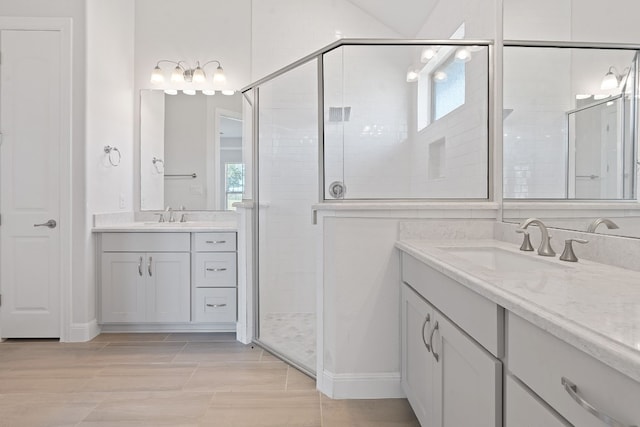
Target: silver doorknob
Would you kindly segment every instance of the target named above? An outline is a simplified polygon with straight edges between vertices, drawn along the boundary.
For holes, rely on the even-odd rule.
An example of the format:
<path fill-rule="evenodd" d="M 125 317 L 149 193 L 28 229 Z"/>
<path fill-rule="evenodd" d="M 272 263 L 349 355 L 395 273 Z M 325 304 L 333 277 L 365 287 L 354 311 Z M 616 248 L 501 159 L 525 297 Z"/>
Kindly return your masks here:
<path fill-rule="evenodd" d="M 45 226 L 52 229 L 56 227 L 57 225 L 56 221 L 52 219 L 51 219 L 46 222 L 47 223 L 38 224 L 34 224 L 34 228 L 35 227 Z"/>

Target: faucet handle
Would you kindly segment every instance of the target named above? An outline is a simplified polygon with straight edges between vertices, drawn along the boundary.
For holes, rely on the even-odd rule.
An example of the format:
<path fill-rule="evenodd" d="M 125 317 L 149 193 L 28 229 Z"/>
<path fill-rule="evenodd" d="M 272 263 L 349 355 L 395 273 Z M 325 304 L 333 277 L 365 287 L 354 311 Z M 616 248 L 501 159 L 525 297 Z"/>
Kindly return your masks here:
<path fill-rule="evenodd" d="M 559 259 L 563 261 L 573 262 L 577 262 L 578 260 L 573 250 L 572 242 L 576 242 L 582 244 L 588 243 L 587 240 L 575 238 L 565 239 L 565 246 L 564 250 Z"/>
<path fill-rule="evenodd" d="M 158 222 L 163 223 L 161 222 L 165 222 L 164 213 L 156 213 L 153 215 L 158 215 L 159 217 Z"/>
<path fill-rule="evenodd" d="M 524 237 L 523 242 L 520 248 L 521 251 L 533 251 L 534 249 L 531 243 L 529 233 L 522 229 L 517 229 L 515 232 L 524 234 Z"/>

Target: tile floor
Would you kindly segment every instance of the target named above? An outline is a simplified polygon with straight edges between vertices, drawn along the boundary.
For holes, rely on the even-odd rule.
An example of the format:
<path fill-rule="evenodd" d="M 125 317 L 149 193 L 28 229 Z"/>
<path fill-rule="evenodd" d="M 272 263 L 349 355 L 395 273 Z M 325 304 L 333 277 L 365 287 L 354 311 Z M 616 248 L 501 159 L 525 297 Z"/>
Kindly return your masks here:
<path fill-rule="evenodd" d="M 310 370 L 316 370 L 316 334 L 315 330 L 316 318 L 315 313 L 267 313 L 262 315 L 260 327 L 260 338 L 261 342 L 270 347 L 282 352 L 286 352 L 286 356 L 292 361 Z"/>
<path fill-rule="evenodd" d="M 390 427 L 419 426 L 405 399 L 371 400 L 331 400 L 316 391 L 314 381 L 258 347 L 237 343 L 232 334 L 187 334 L 102 334 L 89 343 L 65 344 L 43 341 L 8 341 L 0 344 L 0 427 L 56 426 L 215 426 L 219 427 L 254 426 Z"/>

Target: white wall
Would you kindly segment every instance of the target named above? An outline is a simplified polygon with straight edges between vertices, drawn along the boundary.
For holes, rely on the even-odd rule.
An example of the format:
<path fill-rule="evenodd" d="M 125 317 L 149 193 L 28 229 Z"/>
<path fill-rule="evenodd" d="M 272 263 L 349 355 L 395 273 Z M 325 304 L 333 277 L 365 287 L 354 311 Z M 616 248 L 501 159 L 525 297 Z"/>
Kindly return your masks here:
<path fill-rule="evenodd" d="M 82 302 L 79 308 L 86 314 L 80 318 L 92 322 L 96 317 L 96 299 L 94 237 L 89 231 L 92 224 L 92 214 L 102 212 L 131 211 L 133 207 L 133 63 L 134 56 L 133 43 L 134 24 L 133 6 L 129 0 L 87 0 L 86 71 L 87 92 L 86 97 L 86 195 L 87 213 L 85 218 L 86 248 L 83 255 L 86 272 L 84 289 L 74 289 L 74 299 L 80 298 Z M 104 145 L 116 146 L 121 154 L 120 164 L 116 167 L 110 164 L 104 151 Z"/>
<path fill-rule="evenodd" d="M 402 38 L 399 34 L 351 3 L 344 0 L 257 0 L 252 2 L 252 45 L 251 49 L 252 67 L 251 74 L 253 81 L 263 77 L 337 40 L 339 36 L 346 38 Z"/>

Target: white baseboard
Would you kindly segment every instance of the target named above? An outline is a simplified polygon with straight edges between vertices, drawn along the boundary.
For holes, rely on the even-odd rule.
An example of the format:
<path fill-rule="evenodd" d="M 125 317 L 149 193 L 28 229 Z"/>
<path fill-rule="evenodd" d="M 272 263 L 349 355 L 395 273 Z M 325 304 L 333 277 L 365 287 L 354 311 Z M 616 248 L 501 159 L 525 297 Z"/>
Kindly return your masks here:
<path fill-rule="evenodd" d="M 69 332 L 68 342 L 86 342 L 91 340 L 101 333 L 101 331 L 95 319 L 87 323 L 72 323 Z"/>
<path fill-rule="evenodd" d="M 182 324 L 160 323 L 140 323 L 136 324 L 102 324 L 101 327 L 102 332 L 113 333 L 163 333 L 202 332 L 223 332 L 227 333 L 231 332 L 236 333 L 236 323 L 230 323 L 213 324 L 205 323 L 186 323 Z"/>
<path fill-rule="evenodd" d="M 341 374 L 334 374 L 324 370 L 322 381 L 319 384 L 320 391 L 329 397 L 335 399 L 372 399 L 395 398 L 404 398 L 406 396 L 401 387 L 401 376 L 399 372 L 383 373 Z"/>

